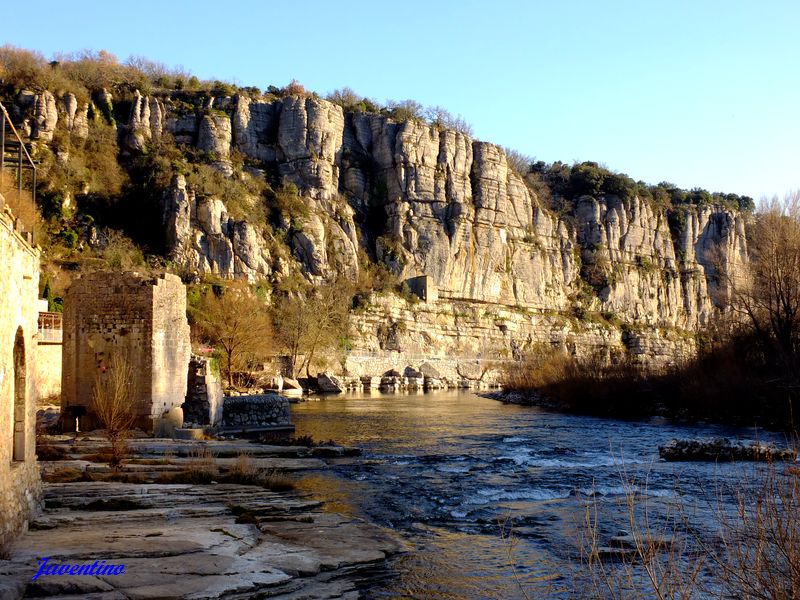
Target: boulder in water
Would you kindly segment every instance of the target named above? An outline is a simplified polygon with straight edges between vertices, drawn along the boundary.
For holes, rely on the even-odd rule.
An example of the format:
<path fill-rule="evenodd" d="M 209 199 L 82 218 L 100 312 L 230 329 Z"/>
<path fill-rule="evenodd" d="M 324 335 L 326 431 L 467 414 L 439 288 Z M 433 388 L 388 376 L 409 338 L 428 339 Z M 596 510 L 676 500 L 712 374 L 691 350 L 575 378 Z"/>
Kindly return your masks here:
<path fill-rule="evenodd" d="M 341 393 L 344 391 L 344 387 L 340 381 L 335 377 L 327 373 L 319 373 L 317 379 L 318 385 L 321 392 L 326 393 Z"/>
<path fill-rule="evenodd" d="M 666 461 L 771 461 L 775 460 L 786 461 L 793 461 L 797 459 L 797 451 L 789 448 L 785 449 L 778 449 L 774 445 L 755 442 L 749 444 L 739 443 L 733 443 L 724 437 L 706 440 L 690 439 L 674 439 L 659 447 L 659 456 Z"/>

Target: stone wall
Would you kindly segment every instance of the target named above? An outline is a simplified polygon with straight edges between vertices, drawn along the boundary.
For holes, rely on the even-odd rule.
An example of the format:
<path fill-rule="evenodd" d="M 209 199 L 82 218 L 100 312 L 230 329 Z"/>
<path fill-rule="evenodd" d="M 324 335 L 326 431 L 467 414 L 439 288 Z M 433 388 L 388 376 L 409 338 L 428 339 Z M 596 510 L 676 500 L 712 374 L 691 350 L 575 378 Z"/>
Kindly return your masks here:
<path fill-rule="evenodd" d="M 36 338 L 38 314 L 39 252 L 32 244 L 30 236 L 22 231 L 0 196 L 0 550 L 27 527 L 28 518 L 37 510 L 41 500 L 41 491 L 35 445 L 35 429 L 37 392 L 36 383 Z"/>
<path fill-rule="evenodd" d="M 223 425 L 224 429 L 250 430 L 283 427 L 291 427 L 291 419 L 288 399 L 276 394 L 225 397 L 223 407 Z"/>
<path fill-rule="evenodd" d="M 130 365 L 135 376 L 135 397 L 132 404 L 137 417 L 137 426 L 151 433 L 160 418 L 183 403 L 187 387 L 187 369 L 190 357 L 189 327 L 186 317 L 186 290 L 177 275 L 166 274 L 154 277 L 131 273 L 100 272 L 82 276 L 74 281 L 65 297 L 62 387 L 62 412 L 69 417 L 64 420 L 66 427 L 73 422 L 72 415 L 81 417 L 81 427 L 85 429 L 99 426 L 91 413 L 91 394 L 97 375 L 108 368 L 115 354 L 121 355 Z"/>
<path fill-rule="evenodd" d="M 36 382 L 39 398 L 43 400 L 60 396 L 61 390 L 62 358 L 62 345 L 58 343 L 39 342 L 36 347 Z"/>
<path fill-rule="evenodd" d="M 193 356 L 189 364 L 187 391 L 186 399 L 183 405 L 184 415 L 184 423 L 188 426 L 214 426 L 222 422 L 223 392 L 218 371 L 214 369 L 211 359 L 205 357 Z"/>

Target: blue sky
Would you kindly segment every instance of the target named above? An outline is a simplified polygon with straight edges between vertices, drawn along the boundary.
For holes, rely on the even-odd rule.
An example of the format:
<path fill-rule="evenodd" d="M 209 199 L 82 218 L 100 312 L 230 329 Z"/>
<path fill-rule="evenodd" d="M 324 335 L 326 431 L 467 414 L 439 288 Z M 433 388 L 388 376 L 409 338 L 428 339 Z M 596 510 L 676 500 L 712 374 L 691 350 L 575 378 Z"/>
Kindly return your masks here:
<path fill-rule="evenodd" d="M 227 79 L 242 85 L 284 85 L 294 78 L 320 95 L 345 85 L 376 100 L 413 98 L 427 105 L 441 105 L 472 123 L 477 138 L 511 147 L 545 161 L 592 160 L 651 183 L 667 180 L 686 188 L 699 187 L 760 197 L 800 187 L 800 1 L 577 1 L 567 2 L 462 1 L 326 2 L 171 2 L 57 2 L 38 0 L 35 11 L 20 9 L 4 15 L 3 42 L 51 54 L 88 48 L 109 50 L 121 59 L 138 54 L 172 66 L 182 65 L 201 78 Z"/>

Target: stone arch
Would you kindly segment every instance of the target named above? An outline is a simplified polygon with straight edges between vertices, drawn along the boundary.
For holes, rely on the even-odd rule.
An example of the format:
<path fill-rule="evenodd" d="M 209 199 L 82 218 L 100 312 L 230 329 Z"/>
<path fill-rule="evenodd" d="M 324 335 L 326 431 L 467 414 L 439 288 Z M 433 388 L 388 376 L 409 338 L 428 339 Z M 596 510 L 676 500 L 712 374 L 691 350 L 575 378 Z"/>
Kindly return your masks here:
<path fill-rule="evenodd" d="M 25 344 L 23 331 L 21 327 L 17 330 L 13 350 L 14 372 L 14 395 L 13 418 L 13 449 L 12 456 L 14 461 L 25 461 L 26 431 L 26 403 L 27 393 Z"/>

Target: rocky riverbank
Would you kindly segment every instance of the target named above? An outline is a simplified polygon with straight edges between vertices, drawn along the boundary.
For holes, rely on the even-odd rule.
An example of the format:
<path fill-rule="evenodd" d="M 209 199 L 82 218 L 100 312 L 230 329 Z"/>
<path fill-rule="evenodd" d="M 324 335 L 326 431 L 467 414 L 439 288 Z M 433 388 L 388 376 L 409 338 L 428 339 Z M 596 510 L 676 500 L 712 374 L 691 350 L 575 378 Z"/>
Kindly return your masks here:
<path fill-rule="evenodd" d="M 292 479 L 305 471 L 325 469 L 324 461 L 315 457 L 315 448 L 254 444 L 243 441 L 184 441 L 144 439 L 131 441 L 131 456 L 122 469 L 116 472 L 100 461 L 104 445 L 101 438 L 56 436 L 45 440 L 48 456 L 61 459 L 42 462 L 45 508 L 13 547 L 7 560 L 0 562 L 0 598 L 43 597 L 76 598 L 355 598 L 364 583 L 382 574 L 386 557 L 404 549 L 401 541 L 389 531 L 356 518 L 329 512 L 310 495 L 293 491 Z M 39 559 L 45 557 L 58 564 L 81 564 L 101 560 L 126 566 L 121 575 L 80 575 L 42 576 L 33 581 Z M 344 455 L 349 449 L 326 446 L 322 455 Z"/>

